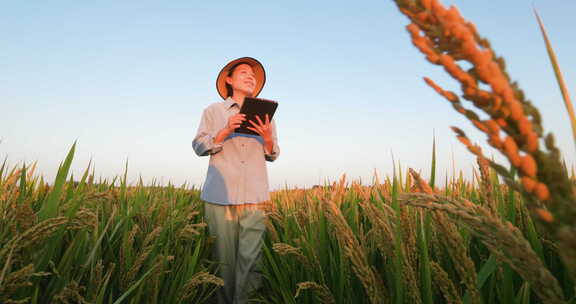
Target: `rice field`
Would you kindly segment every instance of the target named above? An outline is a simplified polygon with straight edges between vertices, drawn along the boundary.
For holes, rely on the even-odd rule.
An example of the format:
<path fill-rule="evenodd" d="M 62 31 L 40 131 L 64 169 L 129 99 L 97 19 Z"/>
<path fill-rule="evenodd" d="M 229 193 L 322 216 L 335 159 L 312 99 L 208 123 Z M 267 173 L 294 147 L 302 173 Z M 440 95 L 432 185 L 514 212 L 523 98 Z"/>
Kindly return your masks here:
<path fill-rule="evenodd" d="M 461 93 L 449 92 L 427 77 L 424 81 L 486 136 L 488 144 L 507 158 L 509 164 L 499 164 L 486 158 L 479 145 L 472 143 L 461 129 L 453 127 L 457 137 L 477 158 L 479 164 L 470 181 L 459 176 L 436 181 L 435 146 L 431 149 L 431 176 L 422 177 L 416 171 L 397 168 L 392 176 L 376 177 L 371 187 L 344 179 L 309 189 L 284 189 L 273 193 L 260 269 L 264 275 L 263 286 L 251 297 L 254 303 L 556 303 L 576 303 L 576 193 L 574 172 L 569 173 L 551 134 L 544 133 L 538 110 L 506 72 L 504 61 L 479 34 L 474 24 L 466 21 L 454 7 L 446 9 L 436 0 L 395 0 L 399 9 L 410 21 L 407 28 L 413 43 L 431 64 L 439 65 L 461 85 Z M 54 181 L 46 181 L 34 172 L 35 166 L 11 166 L 5 160 L 0 169 L 0 303 L 212 303 L 211 296 L 224 282 L 215 275 L 218 264 L 209 258 L 213 241 L 207 234 L 198 189 L 194 187 L 137 183 L 129 185 L 126 173 L 111 180 L 96 180 L 90 164 L 79 179 L 69 173 L 75 150 L 75 143 L 62 163 Z M 574 112 L 548 38 L 545 42 L 569 113 Z M 465 60 L 472 68 L 464 69 L 460 63 Z M 576 120 L 571 113 L 571 121 L 576 127 Z"/>
<path fill-rule="evenodd" d="M 434 177 L 425 183 L 417 173 L 398 170 L 396 176 L 388 176 L 368 187 L 345 179 L 313 189 L 286 189 L 273 193 L 273 207 L 270 211 L 261 269 L 265 277 L 263 286 L 252 299 L 260 303 L 549 303 L 540 299 L 539 294 L 559 293 L 562 299 L 574 298 L 574 284 L 559 255 L 557 244 L 532 221 L 521 195 L 501 182 L 493 169 L 479 167 L 474 179 L 452 178 L 437 186 Z M 5 161 L 0 170 L 0 302 L 5 303 L 210 303 L 210 294 L 224 282 L 214 275 L 217 266 L 210 258 L 211 239 L 207 237 L 198 188 L 127 184 L 125 175 L 112 180 L 96 180 L 89 166 L 78 180 L 68 174 L 75 147 L 74 145 L 54 181 L 49 184 L 34 173 L 34 166 L 10 167 Z M 525 272 L 540 276 L 533 281 L 525 278 Z M 426 197 L 431 189 L 442 198 Z"/>

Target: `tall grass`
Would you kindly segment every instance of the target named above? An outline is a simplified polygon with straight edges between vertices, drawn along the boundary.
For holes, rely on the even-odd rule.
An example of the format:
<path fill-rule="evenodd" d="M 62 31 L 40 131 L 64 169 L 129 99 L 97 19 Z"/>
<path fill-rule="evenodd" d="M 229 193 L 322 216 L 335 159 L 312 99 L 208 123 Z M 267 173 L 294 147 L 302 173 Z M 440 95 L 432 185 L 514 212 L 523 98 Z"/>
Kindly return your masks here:
<path fill-rule="evenodd" d="M 8 169 L 5 162 L 0 172 L 0 303 L 180 303 L 184 301 L 203 302 L 222 281 L 209 273 L 215 266 L 206 260 L 210 240 L 206 238 L 201 216 L 198 191 L 174 187 L 146 186 L 141 183 L 133 187 L 127 186 L 126 175 L 120 180 L 96 180 L 88 167 L 79 182 L 67 178 L 75 148 L 75 144 L 60 168 L 54 183 L 50 185 L 33 174 L 33 166 Z"/>
<path fill-rule="evenodd" d="M 574 299 L 573 282 L 561 259 L 558 244 L 547 231 L 534 224 L 524 198 L 498 178 L 495 169 L 480 166 L 473 181 L 455 177 L 441 187 L 425 182 L 414 172 L 399 172 L 369 186 L 345 179 L 313 189 L 286 189 L 272 193 L 273 208 L 269 215 L 263 262 L 264 286 L 252 299 L 264 303 L 548 303 L 539 299 Z M 208 259 L 212 240 L 205 233 L 198 190 L 192 188 L 137 184 L 130 187 L 124 177 L 112 181 L 96 180 L 89 166 L 78 182 L 71 177 L 64 179 L 72 159 L 73 148 L 62 166 L 54 183 L 49 185 L 33 173 L 34 166 L 9 169 L 5 163 L 0 170 L 0 296 L 3 303 L 210 303 L 209 297 L 223 282 L 212 274 L 218 265 Z"/>
<path fill-rule="evenodd" d="M 397 176 L 387 177 L 384 182 L 368 186 L 344 180 L 313 189 L 280 191 L 274 194 L 275 211 L 270 218 L 264 271 L 267 278 L 264 290 L 259 296 L 260 301 L 267 303 L 528 303 L 552 303 L 539 299 L 539 292 L 544 292 L 546 300 L 573 298 L 572 281 L 559 256 L 557 244 L 549 239 L 549 234 L 535 227 L 523 198 L 498 179 L 493 169 L 485 168 L 485 182 L 457 179 L 433 191 L 416 173 L 404 174 L 403 181 Z M 433 196 L 435 192 L 443 193 L 442 197 Z"/>
<path fill-rule="evenodd" d="M 487 41 L 479 36 L 474 26 L 463 19 L 455 8 L 447 10 L 434 0 L 419 1 L 397 0 L 398 7 L 412 21 L 408 28 L 414 43 L 432 63 L 441 65 L 462 85 L 463 97 L 491 118 L 482 121 L 473 109 L 465 109 L 456 93 L 446 91 L 427 78 L 427 83 L 449 100 L 454 108 L 488 136 L 489 143 L 509 159 L 511 169 L 486 159 L 478 146 L 472 144 L 461 130 L 455 129 L 458 137 L 478 159 L 478 167 L 471 180 L 453 176 L 440 187 L 435 178 L 435 142 L 432 146 L 432 170 L 428 183 L 415 170 L 399 171 L 368 187 L 345 179 L 311 189 L 286 189 L 273 193 L 263 253 L 264 286 L 252 297 L 255 302 L 269 303 L 575 303 L 576 243 L 576 210 L 572 182 L 550 135 L 544 137 L 539 114 L 505 72 L 503 60 L 495 55 Z M 69 173 L 75 149 L 74 144 L 51 185 L 34 173 L 35 165 L 10 168 L 5 160 L 0 169 L 0 303 L 205 303 L 223 281 L 212 274 L 218 265 L 208 259 L 212 240 L 207 237 L 198 190 L 194 188 L 138 184 L 129 186 L 126 171 L 121 178 L 97 181 L 89 165 L 78 182 Z M 456 64 L 460 60 L 469 60 L 474 67 L 466 71 Z M 479 89 L 478 82 L 486 83 L 491 90 Z"/>
<path fill-rule="evenodd" d="M 455 80 L 460 84 L 461 94 L 444 90 L 431 79 L 425 78 L 426 83 L 451 103 L 455 110 L 466 117 L 472 124 L 487 136 L 488 143 L 507 158 L 512 170 L 492 161 L 487 161 L 480 147 L 472 143 L 461 129 L 453 127 L 458 139 L 483 163 L 487 163 L 494 168 L 510 188 L 520 193 L 532 218 L 541 229 L 545 230 L 547 237 L 557 242 L 558 251 L 572 281 L 576 279 L 576 190 L 560 157 L 560 152 L 556 146 L 552 134 L 544 134 L 540 113 L 525 96 L 517 83 L 512 81 L 506 70 L 504 59 L 498 56 L 488 41 L 481 37 L 474 24 L 464 19 L 454 5 L 446 9 L 438 0 L 396 0 L 397 7 L 411 21 L 407 28 L 413 43 L 425 56 L 430 63 L 441 66 Z M 528 284 L 523 290 L 533 289 L 542 301 L 549 303 L 562 303 L 567 294 L 574 295 L 574 285 L 563 293 L 558 282 L 538 260 L 542 257 L 540 245 L 533 249 L 525 245 L 529 242 L 514 229 L 513 221 L 509 229 L 500 229 L 501 225 L 488 219 L 494 210 L 463 202 L 449 202 L 432 191 L 426 191 L 429 195 L 427 204 L 419 205 L 413 201 L 408 203 L 458 216 L 473 233 L 492 236 L 483 241 L 500 260 L 506 262 L 519 273 Z M 574 127 L 574 116 L 571 103 L 554 54 L 541 21 L 537 14 L 538 20 L 567 109 Z M 476 225 L 481 222 L 494 224 L 495 231 L 489 232 Z M 468 100 L 473 106 L 466 109 L 461 100 Z M 516 249 L 524 247 L 524 251 L 514 251 L 510 244 L 516 244 Z M 411 196 L 417 203 L 423 197 Z M 533 226 L 529 238 L 534 241 Z M 509 212 L 514 213 L 516 209 L 508 207 Z M 478 221 L 473 225 L 472 216 Z M 478 113 L 487 118 L 483 120 Z"/>
<path fill-rule="evenodd" d="M 555 53 L 542 20 L 536 9 L 534 11 L 546 46 L 547 52 L 549 56 L 555 75 L 558 84 L 560 89 L 571 124 L 573 135 L 573 139 L 576 146 L 576 117 L 569 93 L 566 85 Z"/>

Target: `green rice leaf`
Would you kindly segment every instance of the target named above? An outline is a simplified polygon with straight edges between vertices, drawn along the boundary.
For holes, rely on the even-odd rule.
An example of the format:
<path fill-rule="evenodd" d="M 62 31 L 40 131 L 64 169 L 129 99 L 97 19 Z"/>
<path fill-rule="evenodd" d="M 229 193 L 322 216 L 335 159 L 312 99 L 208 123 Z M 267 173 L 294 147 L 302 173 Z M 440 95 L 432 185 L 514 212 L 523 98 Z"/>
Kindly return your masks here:
<path fill-rule="evenodd" d="M 546 45 L 547 52 L 554 70 L 555 75 L 564 101 L 566 109 L 568 113 L 572 128 L 574 141 L 576 146 L 576 118 L 571 100 L 568 91 L 567 87 L 564 81 L 558 61 L 555 53 L 544 26 L 543 22 L 536 9 L 533 10 L 535 14 L 542 34 Z"/>

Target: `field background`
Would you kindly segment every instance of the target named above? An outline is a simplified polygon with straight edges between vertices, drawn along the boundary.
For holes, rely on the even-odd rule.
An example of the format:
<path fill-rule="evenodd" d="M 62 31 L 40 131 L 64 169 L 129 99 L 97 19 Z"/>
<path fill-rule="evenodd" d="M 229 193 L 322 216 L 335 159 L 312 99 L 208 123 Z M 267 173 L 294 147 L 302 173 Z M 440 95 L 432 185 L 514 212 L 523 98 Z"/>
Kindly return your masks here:
<path fill-rule="evenodd" d="M 270 212 L 261 270 L 265 276 L 264 285 L 254 299 L 265 303 L 539 303 L 532 287 L 506 261 L 527 256 L 520 246 L 516 257 L 494 254 L 485 238 L 499 235 L 480 235 L 467 216 L 481 221 L 486 229 L 498 231 L 499 225 L 524 237 L 547 269 L 561 282 L 566 298 L 572 297 L 572 283 L 560 261 L 555 244 L 534 226 L 519 194 L 502 184 L 493 170 L 477 170 L 474 181 L 456 177 L 436 182 L 433 176 L 428 184 L 448 200 L 464 200 L 493 211 L 487 214 L 468 206 L 468 213 L 441 212 L 415 207 L 417 200 L 406 198 L 406 194 L 420 192 L 416 176 L 398 168 L 394 176 L 379 177 L 371 187 L 344 179 L 312 189 L 286 189 L 273 193 L 273 207 Z M 202 205 L 197 188 L 137 184 L 128 186 L 125 175 L 112 180 L 97 180 L 89 166 L 82 177 L 69 176 L 68 172 L 73 156 L 75 145 L 61 166 L 57 179 L 49 184 L 33 172 L 35 167 L 11 167 L 5 162 L 0 173 L 0 299 L 2 303 L 210 303 L 209 296 L 222 282 L 214 273 L 217 265 L 208 258 L 212 241 L 207 236 L 202 216 Z"/>
<path fill-rule="evenodd" d="M 553 136 L 544 129 L 540 111 L 508 73 L 507 64 L 477 30 L 476 26 L 463 18 L 456 7 L 445 8 L 437 0 L 396 0 L 395 4 L 410 22 L 406 28 L 414 45 L 433 65 L 440 65 L 457 84 L 448 88 L 427 77 L 424 82 L 450 103 L 461 119 L 475 126 L 499 156 L 486 157 L 478 140 L 453 127 L 456 137 L 479 163 L 470 176 L 461 171 L 437 179 L 436 141 L 432 145 L 429 170 L 425 176 L 392 160 L 392 176 L 374 176 L 372 185 L 343 175 L 339 181 L 328 181 L 308 189 L 288 187 L 272 193 L 260 270 L 265 278 L 262 288 L 252 296 L 255 302 L 264 303 L 576 303 L 576 196 L 574 171 L 565 164 L 574 154 L 562 155 L 568 141 L 563 139 L 557 147 Z M 220 265 L 209 258 L 213 240 L 207 236 L 198 189 L 187 184 L 179 186 L 156 179 L 129 178 L 128 164 L 122 176 L 102 180 L 91 161 L 82 172 L 72 166 L 77 148 L 74 144 L 54 175 L 47 180 L 35 173 L 37 164 L 24 161 L 13 165 L 5 159 L 0 169 L 0 303 L 211 303 L 214 291 L 224 283 L 215 274 Z M 293 169 L 317 168 L 301 162 L 343 165 L 338 160 L 383 159 L 376 149 L 347 145 L 345 149 L 314 149 L 291 144 L 308 157 L 310 151 L 338 151 L 342 155 L 319 153 L 320 162 L 292 153 Z M 121 150 L 107 134 L 117 134 L 119 142 L 128 143 L 127 129 L 111 126 L 113 133 L 102 129 L 101 117 L 111 118 L 108 107 L 92 124 L 79 115 L 52 116 L 53 121 L 72 123 L 74 118 L 86 126 L 94 126 L 104 143 L 96 146 Z M 19 133 L 73 134 L 78 128 L 68 126 L 57 132 L 33 124 L 21 123 L 30 106 L 11 97 L 8 112 Z M 549 40 L 546 45 L 576 139 L 576 122 L 566 85 L 560 78 L 560 66 L 555 60 Z M 163 138 L 171 143 L 178 142 L 156 132 L 178 134 L 151 122 L 154 132 L 141 132 L 143 140 L 164 151 L 185 151 L 179 148 L 169 149 L 149 138 Z M 15 61 L 11 80 L 25 79 L 10 96 L 25 96 L 34 79 Z M 49 136 L 38 135 L 50 143 L 43 145 L 11 132 L 9 141 L 19 140 L 35 147 L 15 155 L 25 154 L 39 146 L 56 148 Z M 430 130 L 430 124 L 419 128 L 406 122 L 407 116 L 418 122 L 418 117 L 404 114 L 389 122 L 402 129 Z M 412 107 L 447 124 L 443 118 L 423 109 L 423 104 L 437 112 L 437 106 L 416 99 Z M 308 140 L 324 144 L 318 137 L 341 147 L 341 132 L 329 132 L 339 140 L 307 134 Z M 349 102 L 342 103 L 369 110 L 376 122 L 374 129 L 381 130 L 381 112 Z M 360 140 L 356 130 L 349 137 L 361 142 L 374 142 L 372 132 L 359 132 L 372 140 Z M 141 123 L 147 116 L 132 115 L 134 107 L 128 106 L 130 115 L 120 115 L 122 122 L 133 116 Z M 175 157 L 169 157 L 179 169 L 188 173 L 190 169 Z M 174 122 L 173 112 L 190 113 L 161 105 L 170 112 L 165 121 Z M 347 116 L 357 112 L 316 105 Z M 413 89 L 402 87 L 397 99 L 402 100 Z M 379 73 L 386 69 L 375 69 L 367 55 L 369 71 Z M 427 161 L 418 147 L 414 160 Z M 143 160 L 156 159 L 155 149 L 139 149 L 153 154 Z M 42 118 L 46 116 L 41 107 L 33 107 Z M 360 73 L 378 85 L 383 81 Z M 150 109 L 146 114 L 155 118 L 158 112 Z M 501 32 L 502 25 L 487 18 Z M 36 97 L 26 95 L 23 100 L 34 101 Z M 309 179 L 315 174 L 297 173 Z M 378 58 L 385 52 L 374 48 Z M 324 78 L 339 89 L 343 86 Z M 371 129 L 363 120 L 362 130 Z M 406 60 L 394 59 L 404 67 Z M 42 82 L 53 77 L 39 76 Z M 280 59 L 290 65 L 295 61 Z M 21 54 L 17 47 L 10 52 Z"/>

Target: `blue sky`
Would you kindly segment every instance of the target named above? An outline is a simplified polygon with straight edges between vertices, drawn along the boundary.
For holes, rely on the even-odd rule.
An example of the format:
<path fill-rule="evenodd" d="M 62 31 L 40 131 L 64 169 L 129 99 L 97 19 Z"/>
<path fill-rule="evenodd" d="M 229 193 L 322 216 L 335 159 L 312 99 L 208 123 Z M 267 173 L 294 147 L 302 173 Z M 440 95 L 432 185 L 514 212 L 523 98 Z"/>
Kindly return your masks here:
<path fill-rule="evenodd" d="M 208 158 L 195 156 L 191 148 L 202 110 L 211 103 L 218 101 L 214 78 L 227 61 L 244 56 L 252 56 L 263 62 L 267 72 L 267 83 L 260 97 L 278 100 L 280 104 L 276 117 L 281 154 L 279 159 L 268 166 L 272 188 L 302 187 L 337 179 L 345 172 L 349 178 L 370 182 L 375 170 L 381 175 L 392 174 L 392 156 L 405 167 L 409 166 L 428 174 L 431 161 L 432 135 L 436 134 L 440 174 L 462 169 L 467 176 L 476 162 L 454 137 L 448 126 L 459 126 L 491 152 L 482 135 L 456 113 L 451 106 L 423 83 L 422 77 L 427 75 L 446 88 L 457 89 L 456 85 L 439 67 L 428 64 L 412 45 L 404 28 L 408 21 L 391 1 L 292 1 L 288 2 L 256 1 L 97 1 L 5 1 L 0 4 L 0 100 L 2 107 L 0 123 L 0 157 L 13 165 L 38 161 L 38 171 L 51 181 L 73 141 L 79 141 L 72 171 L 78 177 L 92 158 L 97 177 L 109 178 L 122 173 L 127 159 L 132 182 L 140 175 L 147 182 L 152 180 L 199 185 L 204 181 Z M 555 47 L 570 91 L 576 95 L 576 44 L 572 14 L 576 9 L 576 1 L 470 1 L 442 1 L 457 5 L 464 17 L 474 22 L 482 35 L 490 40 L 497 53 L 506 59 L 509 72 L 543 114 L 545 129 L 553 132 L 569 164 L 573 164 L 575 152 L 568 119 L 532 9 L 533 4 L 539 9 Z"/>

